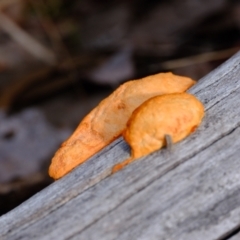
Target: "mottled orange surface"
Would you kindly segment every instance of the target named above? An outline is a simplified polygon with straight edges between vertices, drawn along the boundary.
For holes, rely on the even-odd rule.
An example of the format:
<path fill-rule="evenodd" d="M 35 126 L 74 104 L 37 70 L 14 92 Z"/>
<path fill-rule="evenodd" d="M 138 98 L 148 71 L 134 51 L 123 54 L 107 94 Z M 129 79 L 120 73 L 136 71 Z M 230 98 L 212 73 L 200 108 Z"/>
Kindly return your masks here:
<path fill-rule="evenodd" d="M 105 99 L 84 118 L 70 138 L 64 142 L 53 158 L 49 170 L 49 175 L 55 179 L 57 179 L 63 176 L 77 166 L 85 161 L 104 147 L 120 136 L 126 127 L 126 124 L 133 111 L 148 99 L 159 95 L 172 93 L 183 92 L 195 84 L 195 81 L 187 77 L 177 76 L 170 73 L 160 73 L 155 75 L 149 76 L 139 80 L 128 81 L 113 92 L 110 96 Z"/>
<path fill-rule="evenodd" d="M 131 148 L 131 157 L 121 163 L 114 166 L 113 171 L 114 172 L 118 171 L 126 165 L 138 158 L 142 157 L 152 152 L 160 149 L 167 144 L 166 143 L 165 135 L 171 136 L 172 142 L 175 143 L 183 139 L 193 132 L 201 122 L 204 115 L 204 108 L 201 102 L 193 95 L 186 93 L 174 93 L 153 97 L 145 102 L 134 111 L 127 124 L 127 128 L 123 133 L 123 138 L 127 141 Z"/>

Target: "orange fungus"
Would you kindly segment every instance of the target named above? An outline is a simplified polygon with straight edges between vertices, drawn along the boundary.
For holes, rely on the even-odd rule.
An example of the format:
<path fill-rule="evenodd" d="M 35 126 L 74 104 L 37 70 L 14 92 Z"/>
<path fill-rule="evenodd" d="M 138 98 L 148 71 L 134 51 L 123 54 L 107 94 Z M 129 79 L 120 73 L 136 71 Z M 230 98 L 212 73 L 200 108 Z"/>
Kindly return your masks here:
<path fill-rule="evenodd" d="M 131 116 L 123 133 L 124 138 L 131 148 L 131 157 L 121 163 L 116 165 L 113 169 L 113 172 L 115 172 L 136 159 L 146 155 L 161 148 L 166 145 L 166 136 L 170 136 L 173 143 L 175 143 L 183 139 L 193 132 L 201 122 L 204 115 L 204 108 L 201 102 L 193 95 L 186 93 L 174 93 L 154 97 L 149 99 L 136 109 Z"/>
<path fill-rule="evenodd" d="M 139 80 L 128 81 L 115 90 L 110 96 L 105 99 L 82 120 L 73 134 L 62 145 L 53 158 L 49 170 L 49 175 L 55 179 L 57 179 L 63 176 L 77 166 L 82 163 L 120 136 L 125 128 L 127 122 L 135 109 L 137 108 L 147 100 L 153 97 L 171 93 L 179 93 L 185 91 L 195 84 L 195 81 L 187 77 L 178 76 L 171 73 L 161 73 L 155 75 L 149 76 Z M 133 155 L 136 156 L 141 155 L 140 150 L 133 149 Z M 128 134 L 128 129 L 125 133 L 125 138 Z M 133 116 L 137 114 L 137 110 Z"/>

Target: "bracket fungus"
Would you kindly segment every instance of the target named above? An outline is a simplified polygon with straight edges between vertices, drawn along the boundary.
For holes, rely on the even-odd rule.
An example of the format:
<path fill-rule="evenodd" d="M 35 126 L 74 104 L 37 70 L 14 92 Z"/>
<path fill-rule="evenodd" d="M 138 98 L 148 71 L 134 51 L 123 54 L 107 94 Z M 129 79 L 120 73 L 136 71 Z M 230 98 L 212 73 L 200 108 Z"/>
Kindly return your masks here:
<path fill-rule="evenodd" d="M 201 122 L 204 115 L 204 108 L 201 102 L 193 95 L 186 93 L 174 93 L 153 97 L 145 102 L 134 111 L 127 124 L 126 130 L 122 133 L 124 138 L 131 148 L 131 157 L 120 163 L 114 166 L 112 172 L 115 172 L 121 169 L 126 165 L 138 158 L 142 157 L 167 145 L 167 137 L 171 136 L 171 141 L 175 143 L 183 139 L 193 132 Z"/>
<path fill-rule="evenodd" d="M 110 96 L 105 99 L 82 120 L 75 131 L 61 146 L 53 158 L 49 170 L 49 175 L 55 179 L 57 179 L 65 175 L 78 165 L 84 162 L 96 153 L 120 136 L 125 129 L 126 125 L 134 110 L 137 108 L 147 100 L 153 97 L 173 93 L 180 93 L 185 91 L 195 84 L 195 81 L 190 78 L 175 75 L 171 73 L 161 73 L 143 78 L 139 80 L 128 81 L 115 90 Z"/>

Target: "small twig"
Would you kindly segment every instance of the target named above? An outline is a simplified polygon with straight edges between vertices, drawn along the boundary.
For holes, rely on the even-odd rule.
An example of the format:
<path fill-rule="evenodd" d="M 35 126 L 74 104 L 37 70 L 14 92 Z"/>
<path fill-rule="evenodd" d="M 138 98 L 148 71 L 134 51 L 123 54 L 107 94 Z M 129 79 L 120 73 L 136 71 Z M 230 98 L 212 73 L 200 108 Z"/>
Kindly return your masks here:
<path fill-rule="evenodd" d="M 164 138 L 165 136 L 166 148 L 169 150 L 173 149 L 172 148 L 173 142 L 172 144 L 172 139 L 171 135 L 167 134 L 165 134 Z"/>
<path fill-rule="evenodd" d="M 30 53 L 39 59 L 40 59 L 45 62 L 52 65 L 56 64 L 56 58 L 53 52 L 45 47 L 30 35 L 23 30 L 16 24 L 7 16 L 2 12 L 0 10 L 0 27 L 7 33 L 17 42 L 23 47 Z"/>
<path fill-rule="evenodd" d="M 188 57 L 179 59 L 166 61 L 158 64 L 154 64 L 150 67 L 153 69 L 157 69 L 160 67 L 166 70 L 169 70 L 184 67 L 195 65 L 201 63 L 219 60 L 223 59 L 228 58 L 234 54 L 238 51 L 239 51 L 239 47 L 234 47 L 236 48 L 225 49 L 227 50 L 216 51 L 205 53 L 200 54 L 193 56 Z"/>

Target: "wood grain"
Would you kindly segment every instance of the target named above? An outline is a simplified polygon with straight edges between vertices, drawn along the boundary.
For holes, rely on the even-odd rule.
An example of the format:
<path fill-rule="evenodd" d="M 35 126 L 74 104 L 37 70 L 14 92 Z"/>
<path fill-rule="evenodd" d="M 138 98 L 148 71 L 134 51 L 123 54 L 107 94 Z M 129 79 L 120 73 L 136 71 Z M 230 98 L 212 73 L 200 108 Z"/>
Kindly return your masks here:
<path fill-rule="evenodd" d="M 239 105 L 240 91 L 240 52 L 223 65 L 202 79 L 189 91 L 198 97 L 205 105 L 206 115 L 202 124 L 196 132 L 183 141 L 173 146 L 171 150 L 163 149 L 135 162 L 116 174 L 110 176 L 110 170 L 112 166 L 129 156 L 129 148 L 120 138 L 101 152 L 63 178 L 57 181 L 9 213 L 0 218 L 0 239 L 122 239 L 197 239 L 221 239 L 235 229 L 240 227 L 240 138 L 240 109 Z"/>

